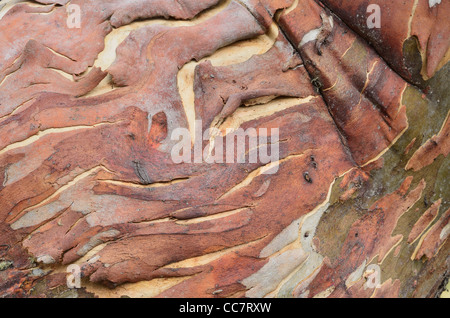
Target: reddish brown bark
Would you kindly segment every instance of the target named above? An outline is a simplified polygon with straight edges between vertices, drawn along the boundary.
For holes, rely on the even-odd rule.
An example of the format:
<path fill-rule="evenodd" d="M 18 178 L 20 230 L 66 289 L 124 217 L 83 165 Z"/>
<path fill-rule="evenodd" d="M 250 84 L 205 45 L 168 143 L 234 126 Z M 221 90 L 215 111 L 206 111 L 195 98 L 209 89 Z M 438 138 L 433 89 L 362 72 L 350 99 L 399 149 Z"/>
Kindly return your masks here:
<path fill-rule="evenodd" d="M 123 1 L 73 0 L 69 2 L 82 8 L 81 28 L 70 28 L 66 22 L 68 1 L 39 1 L 42 5 L 14 4 L 0 20 L 0 293 L 1 297 L 54 297 L 72 291 L 79 297 L 140 296 L 171 297 L 437 297 L 449 268 L 448 216 L 448 95 L 442 87 L 448 76 L 448 22 L 438 18 L 450 14 L 447 1 L 428 9 L 420 0 L 410 21 L 413 0 L 398 4 L 380 0 L 384 24 L 379 30 L 366 31 L 368 1 L 260 0 L 240 1 L 196 0 L 171 1 L 147 0 L 129 2 Z M 180 127 L 202 134 L 213 126 L 225 136 L 228 128 L 247 130 L 280 147 L 276 174 L 265 174 L 268 163 L 174 163 L 172 133 Z M 426 72 L 423 78 L 412 72 L 402 49 L 410 36 L 418 36 Z M 78 263 L 83 277 L 83 288 L 73 291 L 66 286 L 66 268 Z M 98 67 L 114 40 L 120 43 L 108 68 Z M 378 287 L 368 285 L 372 264 L 383 270 Z M 424 95 L 413 83 L 428 80 L 430 95 Z M 213 135 L 191 146 L 213 146 Z M 245 146 L 246 156 L 256 149 Z M 258 54 L 247 53 L 256 45 Z M 237 144 L 232 158 L 238 160 Z M 279 141 L 272 131 L 279 128 Z"/>

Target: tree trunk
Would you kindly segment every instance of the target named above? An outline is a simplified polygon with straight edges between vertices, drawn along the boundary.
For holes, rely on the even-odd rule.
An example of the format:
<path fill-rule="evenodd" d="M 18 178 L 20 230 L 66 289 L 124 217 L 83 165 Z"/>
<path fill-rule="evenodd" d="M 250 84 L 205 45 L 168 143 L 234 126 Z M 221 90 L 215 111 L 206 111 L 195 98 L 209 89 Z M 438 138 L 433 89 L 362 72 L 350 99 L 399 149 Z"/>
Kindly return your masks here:
<path fill-rule="evenodd" d="M 37 0 L 33 2 L 3 1 L 0 8 L 0 296 L 10 297 L 440 297 L 448 282 L 450 266 L 449 115 L 450 1 L 332 0 L 183 0 L 173 1 Z"/>

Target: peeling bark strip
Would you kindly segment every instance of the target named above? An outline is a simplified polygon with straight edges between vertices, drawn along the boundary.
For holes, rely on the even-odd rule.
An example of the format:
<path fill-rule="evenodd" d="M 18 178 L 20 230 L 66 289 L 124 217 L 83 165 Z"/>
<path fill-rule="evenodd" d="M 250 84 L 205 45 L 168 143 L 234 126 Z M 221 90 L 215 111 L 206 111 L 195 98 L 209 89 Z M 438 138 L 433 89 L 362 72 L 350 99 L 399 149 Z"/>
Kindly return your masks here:
<path fill-rule="evenodd" d="M 448 2 L 378 0 L 383 15 L 381 29 L 366 26 L 368 1 L 314 0 L 146 0 L 132 1 L 72 0 L 69 5 L 79 7 L 81 18 L 75 27 L 67 23 L 69 1 L 39 0 L 37 4 L 8 2 L 0 11 L 0 297 L 59 297 L 67 294 L 83 297 L 436 297 L 450 270 L 448 156 L 449 152 L 448 41 L 450 8 Z M 202 135 L 211 130 L 226 137 L 230 130 L 251 132 L 266 143 L 256 148 L 277 144 L 280 160 L 270 163 L 174 163 L 171 153 L 175 144 L 171 133 L 180 128 Z M 78 264 L 84 279 L 81 289 L 71 290 L 66 284 L 66 267 Z M 212 147 L 219 140 L 213 132 L 191 146 Z M 410 38 L 416 38 L 420 51 L 407 51 Z M 428 97 L 412 84 L 426 81 Z M 274 129 L 281 132 L 277 143 L 265 133 Z M 223 153 L 224 158 L 239 153 L 237 144 Z M 245 154 L 259 150 L 245 144 Z M 275 166 L 279 168 L 275 174 L 264 173 Z"/>
<path fill-rule="evenodd" d="M 442 129 L 439 134 L 434 136 L 429 140 L 416 152 L 414 154 L 408 163 L 406 167 L 407 170 L 412 169 L 415 171 L 418 171 L 431 164 L 441 155 L 447 157 L 450 152 L 450 123 L 448 114 Z"/>
<path fill-rule="evenodd" d="M 280 24 L 299 51 L 301 56 L 304 60 L 305 66 L 313 81 L 321 83 L 319 87 L 338 128 L 345 138 L 353 157 L 358 164 L 363 165 L 381 153 L 395 141 L 407 126 L 406 110 L 402 103 L 402 96 L 407 84 L 387 66 L 385 62 L 377 55 L 369 45 L 365 43 L 354 33 L 338 19 L 334 19 L 323 12 L 321 7 L 312 0 L 301 0 L 296 8 L 288 14 L 281 17 Z M 322 47 L 325 37 L 333 44 Z M 300 26 L 298 22 L 302 17 L 306 17 L 304 22 Z M 318 56 L 317 51 L 320 46 L 323 50 Z M 330 29 L 334 30 L 331 36 Z"/>

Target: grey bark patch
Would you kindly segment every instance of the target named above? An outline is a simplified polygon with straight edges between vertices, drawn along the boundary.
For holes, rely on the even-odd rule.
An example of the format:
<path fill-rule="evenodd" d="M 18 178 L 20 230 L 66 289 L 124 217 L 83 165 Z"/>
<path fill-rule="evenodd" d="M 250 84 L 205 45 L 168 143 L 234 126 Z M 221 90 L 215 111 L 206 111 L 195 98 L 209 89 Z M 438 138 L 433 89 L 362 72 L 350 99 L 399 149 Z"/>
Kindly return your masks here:
<path fill-rule="evenodd" d="M 0 272 L 3 271 L 7 270 L 8 269 L 13 266 L 13 262 L 9 261 L 1 261 L 0 264 Z"/>

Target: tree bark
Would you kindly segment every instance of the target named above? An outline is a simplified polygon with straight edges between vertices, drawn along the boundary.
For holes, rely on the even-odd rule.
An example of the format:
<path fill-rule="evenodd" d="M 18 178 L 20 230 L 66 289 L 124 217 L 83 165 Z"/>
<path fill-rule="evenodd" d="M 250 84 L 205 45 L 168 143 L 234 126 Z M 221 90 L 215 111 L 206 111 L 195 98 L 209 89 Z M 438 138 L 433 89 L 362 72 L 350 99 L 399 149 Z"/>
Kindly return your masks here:
<path fill-rule="evenodd" d="M 449 89 L 450 1 L 330 0 L 183 0 L 173 1 L 39 0 L 32 2 L 6 1 L 0 11 L 0 297 L 352 297 L 440 297 L 450 278 L 449 105 Z M 188 132 L 190 139 L 181 147 L 178 132 Z M 263 161 L 261 153 L 268 147 L 270 160 Z M 240 141 L 232 135 L 247 132 Z"/>

